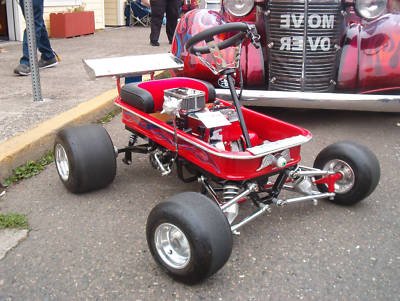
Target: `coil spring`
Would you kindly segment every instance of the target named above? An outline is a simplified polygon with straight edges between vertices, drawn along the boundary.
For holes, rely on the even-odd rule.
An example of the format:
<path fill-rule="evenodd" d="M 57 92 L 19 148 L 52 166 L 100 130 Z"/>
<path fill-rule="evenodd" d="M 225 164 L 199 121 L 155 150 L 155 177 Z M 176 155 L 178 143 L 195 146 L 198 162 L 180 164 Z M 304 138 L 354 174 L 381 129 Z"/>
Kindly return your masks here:
<path fill-rule="evenodd" d="M 231 200 L 239 194 L 239 192 L 240 188 L 235 185 L 229 184 L 227 186 L 226 184 L 223 188 L 222 197 L 223 195 L 224 202 L 227 202 Z"/>

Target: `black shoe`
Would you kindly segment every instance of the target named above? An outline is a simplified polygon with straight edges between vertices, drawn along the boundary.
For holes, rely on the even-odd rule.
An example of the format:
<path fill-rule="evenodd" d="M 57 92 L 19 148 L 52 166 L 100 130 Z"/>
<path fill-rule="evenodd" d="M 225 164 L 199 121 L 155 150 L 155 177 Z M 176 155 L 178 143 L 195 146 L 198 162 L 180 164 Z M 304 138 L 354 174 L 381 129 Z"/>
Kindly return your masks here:
<path fill-rule="evenodd" d="M 14 69 L 14 73 L 18 75 L 26 76 L 32 73 L 31 72 L 31 71 L 29 66 L 24 64 L 20 64 Z"/>
<path fill-rule="evenodd" d="M 38 66 L 40 69 L 49 68 L 54 66 L 58 64 L 57 58 L 55 57 L 52 58 L 48 60 L 45 60 L 41 58 L 38 62 Z"/>
<path fill-rule="evenodd" d="M 150 41 L 150 45 L 155 46 L 160 46 L 160 43 L 157 41 Z"/>

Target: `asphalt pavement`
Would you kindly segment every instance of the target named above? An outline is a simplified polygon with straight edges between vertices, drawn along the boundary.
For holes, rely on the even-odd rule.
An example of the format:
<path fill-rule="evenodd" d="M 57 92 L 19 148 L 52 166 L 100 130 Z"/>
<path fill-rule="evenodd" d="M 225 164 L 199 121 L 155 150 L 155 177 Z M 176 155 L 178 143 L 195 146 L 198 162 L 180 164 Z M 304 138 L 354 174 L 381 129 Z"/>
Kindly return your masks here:
<path fill-rule="evenodd" d="M 27 215 L 30 225 L 29 236 L 0 261 L 0 300 L 271 300 L 397 300 L 400 295 L 400 223 L 399 186 L 400 144 L 399 114 L 312 110 L 264 109 L 263 112 L 309 129 L 315 138 L 302 149 L 303 165 L 311 165 L 318 152 L 330 143 L 342 140 L 351 140 L 364 144 L 376 153 L 381 165 L 381 180 L 375 192 L 364 201 L 352 207 L 341 207 L 322 200 L 318 206 L 299 204 L 278 208 L 242 228 L 240 236 L 235 236 L 232 256 L 221 270 L 200 285 L 188 286 L 175 282 L 162 272 L 149 253 L 145 237 L 146 219 L 151 209 L 159 202 L 181 191 L 199 191 L 197 184 L 183 184 L 174 173 L 164 178 L 151 167 L 146 155 L 134 155 L 132 167 L 124 165 L 118 157 L 117 177 L 110 186 L 102 190 L 81 195 L 73 195 L 64 188 L 58 177 L 54 164 L 49 165 L 44 172 L 9 188 L 0 201 L 0 211 L 5 212 L 19 212 Z M 30 79 L 12 76 L 12 70 L 19 57 L 17 43 L 1 44 L 0 62 L 2 66 L 0 77 L 6 79 L 6 90 L 1 95 L 0 129 L 4 140 L 24 132 L 28 132 L 42 121 L 52 118 L 88 101 L 114 87 L 113 79 L 88 80 L 80 62 L 82 58 L 91 58 L 168 51 L 168 44 L 164 40 L 159 50 L 147 45 L 148 28 L 125 28 L 102 31 L 94 35 L 64 40 L 51 40 L 55 50 L 59 49 L 63 60 L 58 67 L 41 72 L 43 95 L 51 99 L 40 104 L 32 103 Z M 105 126 L 117 146 L 126 145 L 129 136 L 118 116 Z M 243 204 L 242 213 L 253 209 L 251 204 Z"/>
<path fill-rule="evenodd" d="M 400 261 L 400 235 L 399 174 L 400 148 L 398 114 L 352 112 L 293 110 L 267 110 L 263 112 L 312 130 L 314 139 L 303 147 L 303 164 L 311 165 L 319 150 L 331 143 L 341 140 L 352 140 L 364 144 L 376 153 L 381 165 L 381 180 L 375 192 L 363 202 L 351 207 L 341 207 L 322 200 L 318 206 L 299 204 L 277 209 L 242 228 L 240 236 L 235 236 L 232 257 L 221 270 L 200 285 L 188 286 L 175 282 L 161 271 L 150 256 L 145 238 L 146 219 L 151 209 L 159 202 L 181 191 L 199 191 L 197 184 L 183 184 L 174 173 L 164 178 L 150 166 L 147 155 L 134 155 L 132 167 L 124 165 L 118 157 L 117 177 L 110 186 L 102 190 L 81 195 L 73 195 L 66 190 L 58 178 L 54 163 L 38 176 L 11 187 L 0 203 L 1 211 L 15 211 L 27 214 L 31 229 L 27 239 L 0 261 L 0 300 L 255 300 L 397 300 L 400 293 L 399 279 Z M 118 117 L 106 126 L 116 146 L 126 145 L 129 136 Z M 244 204 L 241 210 L 247 212 L 253 209 L 251 205 Z"/>

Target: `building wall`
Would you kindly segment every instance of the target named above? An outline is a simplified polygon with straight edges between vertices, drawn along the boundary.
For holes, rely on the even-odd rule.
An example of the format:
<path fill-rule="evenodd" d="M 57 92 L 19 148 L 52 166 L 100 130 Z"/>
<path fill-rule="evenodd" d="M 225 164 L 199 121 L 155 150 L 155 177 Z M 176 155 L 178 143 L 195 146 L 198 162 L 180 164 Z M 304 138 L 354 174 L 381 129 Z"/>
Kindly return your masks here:
<path fill-rule="evenodd" d="M 104 29 L 105 27 L 104 5 L 104 0 L 85 0 L 86 6 L 85 10 L 90 11 L 94 11 L 95 17 L 95 29 Z"/>
<path fill-rule="evenodd" d="M 105 25 L 108 26 L 118 26 L 125 25 L 124 12 L 125 2 L 127 1 L 123 0 L 104 0 Z"/>
<path fill-rule="evenodd" d="M 117 23 L 117 16 L 118 2 L 114 0 L 104 0 L 105 10 L 105 24 L 108 25 L 112 25 L 116 23 Z"/>

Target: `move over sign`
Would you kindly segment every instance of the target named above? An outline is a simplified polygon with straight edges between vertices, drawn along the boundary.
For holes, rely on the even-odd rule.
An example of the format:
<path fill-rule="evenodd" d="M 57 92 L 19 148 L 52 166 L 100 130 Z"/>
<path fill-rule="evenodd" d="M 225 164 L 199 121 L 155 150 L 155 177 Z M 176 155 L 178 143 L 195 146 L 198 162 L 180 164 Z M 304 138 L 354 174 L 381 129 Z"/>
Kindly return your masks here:
<path fill-rule="evenodd" d="M 335 15 L 329 15 L 325 14 L 321 15 L 315 14 L 311 14 L 306 21 L 307 23 L 307 27 L 313 29 L 321 28 L 324 29 L 331 29 L 334 27 Z M 280 50 L 289 51 L 303 51 L 304 43 L 304 36 L 288 36 L 280 38 Z M 304 14 L 282 14 L 280 17 L 280 28 L 288 29 L 293 28 L 298 29 L 302 27 L 305 21 L 304 18 Z M 319 48 L 323 51 L 329 51 L 331 48 L 331 42 L 330 38 L 325 36 L 319 36 L 315 37 L 307 36 L 307 41 L 310 47 L 311 51 L 317 51 Z"/>

